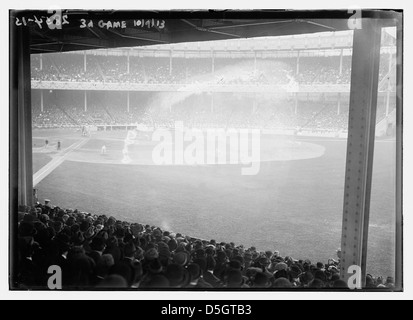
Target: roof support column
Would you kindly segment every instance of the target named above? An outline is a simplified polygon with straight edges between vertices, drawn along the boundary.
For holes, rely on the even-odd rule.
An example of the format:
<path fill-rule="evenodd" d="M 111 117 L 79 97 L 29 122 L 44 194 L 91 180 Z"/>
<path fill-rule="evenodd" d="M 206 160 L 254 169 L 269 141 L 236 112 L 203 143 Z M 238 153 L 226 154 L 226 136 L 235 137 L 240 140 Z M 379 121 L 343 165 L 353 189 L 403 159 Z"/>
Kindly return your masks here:
<path fill-rule="evenodd" d="M 346 164 L 341 247 L 341 260 L 340 273 L 343 280 L 348 281 L 351 276 L 354 280 L 352 268 L 360 268 L 357 277 L 360 281 L 360 285 L 364 288 L 366 280 L 366 268 L 371 189 L 375 134 L 380 50 L 381 28 L 377 21 L 372 19 L 363 19 L 362 28 L 354 31 L 349 116 Z"/>
<path fill-rule="evenodd" d="M 396 92 L 396 168 L 396 230 L 395 234 L 396 238 L 395 267 L 395 289 L 401 290 L 403 286 L 403 258 L 402 249 L 403 244 L 402 209 L 402 150 L 403 143 L 402 129 L 402 118 L 403 102 L 402 98 L 403 78 L 402 72 L 403 50 L 402 42 L 403 36 L 402 23 L 401 20 L 397 27 L 396 46 Z"/>
<path fill-rule="evenodd" d="M 33 180 L 32 157 L 32 135 L 31 102 L 31 90 L 29 32 L 27 28 L 21 27 L 19 28 L 13 28 L 15 32 L 15 37 L 12 37 L 13 41 L 11 56 L 12 61 L 11 66 L 14 70 L 10 73 L 11 77 L 10 110 L 11 129 L 10 134 L 10 156 L 13 161 L 10 161 L 10 190 L 15 190 L 17 187 L 17 199 L 13 199 L 20 205 L 33 206 Z M 17 173 L 17 177 L 13 178 L 14 173 Z M 17 186 L 13 184 L 17 181 Z M 17 169 L 15 168 L 17 161 Z"/>

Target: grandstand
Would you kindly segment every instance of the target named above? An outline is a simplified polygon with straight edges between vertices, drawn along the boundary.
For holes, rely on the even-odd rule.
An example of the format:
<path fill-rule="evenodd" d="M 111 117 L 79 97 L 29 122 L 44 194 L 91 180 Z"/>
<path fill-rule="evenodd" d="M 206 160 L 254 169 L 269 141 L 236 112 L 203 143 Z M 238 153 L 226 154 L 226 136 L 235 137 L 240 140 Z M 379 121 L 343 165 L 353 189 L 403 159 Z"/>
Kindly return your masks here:
<path fill-rule="evenodd" d="M 52 127 L 73 127 L 89 124 L 100 126 L 125 126 L 141 122 L 148 99 L 162 99 L 159 85 L 164 85 L 165 92 L 190 91 L 192 95 L 202 93 L 201 106 L 198 102 L 197 107 L 207 114 L 202 121 L 210 117 L 219 117 L 219 107 L 234 96 L 237 106 L 234 117 L 238 126 L 249 128 L 282 129 L 289 130 L 299 128 L 304 132 L 319 130 L 341 132 L 346 131 L 351 67 L 351 33 L 320 34 L 316 42 L 309 36 L 299 38 L 283 37 L 282 41 L 255 39 L 247 42 L 243 41 L 205 42 L 194 45 L 168 45 L 136 48 L 96 50 L 59 54 L 48 54 L 32 55 L 32 79 L 33 95 L 34 112 L 33 123 L 35 128 Z M 394 100 L 395 66 L 394 62 L 395 52 L 394 40 L 384 32 L 380 70 L 380 87 L 377 123 L 392 123 L 388 119 L 395 107 Z M 174 110 L 181 106 L 169 105 L 169 118 L 182 121 Z M 257 115 L 267 120 L 264 125 L 252 125 L 251 118 Z M 270 94 L 285 89 L 289 96 L 280 98 Z M 177 104 L 187 105 L 187 111 L 196 113 L 190 103 L 184 101 Z M 226 123 L 222 119 L 220 125 L 228 126 L 235 124 L 233 120 Z M 276 115 L 286 109 L 291 110 L 281 116 Z M 263 109 L 272 104 L 268 115 Z M 153 116 L 155 122 L 160 122 L 156 112 Z M 387 131 L 377 130 L 378 134 L 385 135 Z M 197 123 L 203 127 L 212 123 Z M 56 109 L 57 102 L 63 105 Z M 79 91 L 80 87 L 90 89 Z M 267 95 L 259 95 L 264 91 Z M 275 119 L 283 119 L 281 123 Z"/>
<path fill-rule="evenodd" d="M 63 270 L 62 288 L 66 290 L 113 289 L 255 290 L 349 290 L 347 266 L 361 262 L 363 289 L 392 291 L 400 288 L 399 246 L 394 243 L 397 215 L 394 172 L 398 166 L 395 159 L 396 129 L 396 68 L 396 38 L 393 31 L 382 30 L 381 39 L 366 39 L 374 28 L 368 26 L 361 31 L 349 31 L 341 26 L 334 32 L 297 33 L 251 38 L 242 33 L 238 39 L 190 42 L 164 40 L 163 36 L 155 36 L 149 46 L 108 47 L 103 49 L 79 50 L 42 49 L 34 42 L 24 85 L 31 85 L 29 117 L 23 119 L 30 129 L 26 139 L 19 139 L 19 155 L 30 157 L 28 161 L 19 160 L 19 204 L 16 216 L 15 270 L 10 280 L 14 289 L 46 289 L 48 282 L 48 267 L 55 264 Z M 178 162 L 179 156 L 195 158 L 197 142 L 208 144 L 208 133 L 220 131 L 251 134 L 242 142 L 228 137 L 221 146 L 213 144 L 214 158 L 227 157 L 221 162 Z M 375 82 L 361 85 L 362 71 L 378 76 L 377 105 L 360 87 L 374 92 Z M 156 163 L 153 154 L 160 146 L 172 152 L 174 163 Z M 240 156 L 243 144 L 251 154 L 259 150 L 259 160 Z M 245 167 L 256 165 L 259 169 L 254 176 L 240 174 Z M 375 55 L 364 67 L 355 52 L 364 58 L 374 51 Z M 364 136 L 375 120 L 375 135 Z M 254 145 L 254 131 L 260 137 L 259 145 Z M 190 133 L 203 139 L 188 141 Z M 100 29 L 96 36 L 102 41 L 104 32 Z M 366 228 L 369 229 L 368 257 Z M 364 46 L 362 39 L 375 46 Z M 194 28 L 201 33 L 205 26 Z M 121 38 L 133 37 L 114 33 Z M 29 196 L 24 190 L 36 191 Z M 193 24 L 182 18 L 184 25 Z"/>

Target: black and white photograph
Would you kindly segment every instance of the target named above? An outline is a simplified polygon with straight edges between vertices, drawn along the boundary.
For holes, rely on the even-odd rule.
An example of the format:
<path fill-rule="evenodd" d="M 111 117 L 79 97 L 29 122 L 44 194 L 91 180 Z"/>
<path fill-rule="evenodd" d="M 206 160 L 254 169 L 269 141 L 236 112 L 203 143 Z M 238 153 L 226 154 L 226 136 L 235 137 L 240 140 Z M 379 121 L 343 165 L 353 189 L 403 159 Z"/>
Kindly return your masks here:
<path fill-rule="evenodd" d="M 403 9 L 372 9 L 358 8 L 329 10 L 277 9 L 210 9 L 205 1 L 205 9 L 132 10 L 120 9 L 9 9 L 9 206 L 8 283 L 10 291 L 101 291 L 194 292 L 288 292 L 381 292 L 389 294 L 404 291 L 402 182 L 403 164 Z"/>

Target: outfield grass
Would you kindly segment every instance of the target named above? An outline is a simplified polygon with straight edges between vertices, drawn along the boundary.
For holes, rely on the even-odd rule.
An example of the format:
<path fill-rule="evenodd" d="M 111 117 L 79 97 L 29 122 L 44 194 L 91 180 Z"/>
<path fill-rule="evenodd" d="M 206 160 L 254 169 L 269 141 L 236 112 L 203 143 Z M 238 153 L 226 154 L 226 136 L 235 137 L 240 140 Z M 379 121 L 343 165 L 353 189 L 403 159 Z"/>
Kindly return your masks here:
<path fill-rule="evenodd" d="M 247 246 L 253 245 L 260 249 L 278 250 L 284 255 L 290 255 L 296 258 L 324 261 L 335 256 L 336 249 L 340 247 L 346 146 L 346 141 L 314 141 L 327 149 L 322 157 L 304 160 L 263 162 L 258 176 L 241 176 L 239 165 L 224 165 L 191 167 L 181 166 L 150 166 L 102 164 L 66 161 L 38 184 L 40 198 L 50 198 L 55 205 L 101 214 L 113 215 L 119 218 L 158 226 L 171 231 L 184 233 L 197 237 L 222 241 L 230 241 Z M 394 239 L 394 160 L 393 143 L 384 142 L 376 144 L 376 157 L 374 165 L 368 267 L 370 273 L 384 276 L 393 275 Z"/>

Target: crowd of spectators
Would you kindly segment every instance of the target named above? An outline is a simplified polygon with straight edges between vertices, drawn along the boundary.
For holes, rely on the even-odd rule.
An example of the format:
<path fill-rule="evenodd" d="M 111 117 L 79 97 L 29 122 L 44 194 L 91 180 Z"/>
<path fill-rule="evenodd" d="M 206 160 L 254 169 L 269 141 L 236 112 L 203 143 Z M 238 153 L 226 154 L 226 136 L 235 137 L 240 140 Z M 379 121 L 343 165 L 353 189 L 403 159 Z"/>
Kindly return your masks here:
<path fill-rule="evenodd" d="M 114 217 L 54 207 L 48 202 L 31 207 L 20 207 L 18 214 L 18 260 L 14 283 L 20 289 L 46 288 L 50 276 L 48 269 L 50 265 L 60 266 L 62 273 L 62 288 L 68 290 L 101 289 L 161 289 L 170 288 L 188 290 L 194 289 L 209 290 L 218 288 L 231 289 L 257 289 L 261 290 L 294 289 L 303 289 L 307 288 L 319 290 L 326 288 L 337 290 L 344 290 L 348 288 L 346 282 L 340 279 L 339 270 L 341 252 L 337 250 L 337 258 L 329 259 L 327 263 L 295 259 L 290 256 L 286 256 L 274 249 L 263 251 L 252 246 L 248 248 L 231 242 L 222 242 L 214 240 L 206 240 L 162 229 L 151 225 L 119 220 Z M 393 289 L 395 283 L 390 276 L 386 280 L 368 275 L 366 279 L 366 288 L 371 289 Z"/>
<path fill-rule="evenodd" d="M 351 57 L 344 57 L 340 73 L 340 57 L 306 57 L 299 60 L 299 69 L 297 74 L 297 58 L 291 58 L 251 59 L 217 58 L 213 64 L 211 58 L 173 58 L 171 62 L 169 58 L 153 57 L 140 57 L 130 56 L 129 61 L 129 70 L 126 56 L 119 56 L 87 55 L 85 64 L 83 55 L 66 53 L 58 54 L 42 55 L 42 64 L 38 56 L 32 56 L 32 80 L 56 81 L 141 83 L 154 84 L 190 84 L 196 79 L 202 79 L 207 83 L 215 83 L 236 85 L 240 84 L 247 85 L 262 84 L 275 85 L 288 83 L 289 79 L 286 74 L 294 78 L 300 84 L 346 84 L 350 83 Z M 383 62 L 384 67 L 387 62 Z M 384 70 L 381 75 L 385 75 Z"/>
<path fill-rule="evenodd" d="M 300 127 L 325 130 L 346 130 L 348 122 L 348 111 L 343 111 L 338 115 L 334 103 L 312 102 L 299 101 L 299 108 L 295 114 L 294 101 L 285 101 L 281 104 L 272 104 L 268 103 L 259 105 L 255 111 L 249 103 L 237 101 L 230 103 L 224 107 L 217 106 L 212 112 L 209 107 L 202 106 L 201 101 L 198 101 L 198 105 L 192 103 L 193 98 L 178 105 L 169 110 L 154 110 L 149 113 L 150 117 L 145 117 L 144 109 L 131 107 L 128 113 L 123 106 L 110 105 L 106 107 L 91 104 L 85 112 L 84 107 L 74 105 L 48 108 L 42 113 L 38 107 L 33 109 L 33 127 L 64 127 L 68 125 L 128 125 L 136 123 L 144 123 L 150 126 L 161 127 L 174 127 L 175 121 L 182 121 L 187 127 L 202 128 L 211 128 L 215 127 L 222 128 L 232 127 L 243 128 L 270 129 L 288 129 Z"/>
<path fill-rule="evenodd" d="M 34 128 L 61 128 L 70 127 L 75 124 L 72 119 L 67 116 L 64 112 L 55 105 L 50 106 L 46 108 L 42 111 L 40 107 L 35 105 L 32 110 L 32 122 Z"/>
<path fill-rule="evenodd" d="M 315 101 L 298 99 L 297 106 L 293 97 L 280 98 L 260 95 L 238 93 L 230 94 L 214 94 L 213 99 L 210 94 L 192 94 L 179 101 L 175 101 L 171 107 L 162 107 L 152 102 L 148 94 L 144 101 L 142 96 L 136 95 L 131 100 L 129 111 L 125 105 L 118 105 L 126 100 L 125 96 L 113 95 L 107 93 L 99 99 L 97 95 L 90 97 L 86 112 L 80 98 L 78 104 L 72 103 L 70 97 L 52 99 L 53 105 L 45 105 L 43 113 L 38 105 L 34 103 L 32 120 L 34 127 L 63 127 L 81 125 L 129 125 L 137 123 L 144 123 L 150 126 L 161 127 L 173 127 L 176 121 L 182 121 L 186 127 L 203 128 L 224 128 L 228 127 L 258 129 L 303 129 L 333 131 L 337 132 L 347 130 L 348 122 L 348 102 L 342 101 L 340 106 L 332 99 L 325 100 L 322 97 Z M 378 123 L 386 117 L 386 96 L 381 96 L 378 102 L 376 122 Z M 159 94 L 159 101 L 171 101 L 173 96 Z M 388 110 L 388 114 L 396 107 L 392 98 Z M 62 104 L 57 106 L 57 100 Z M 145 114 L 151 115 L 145 118 Z"/>

